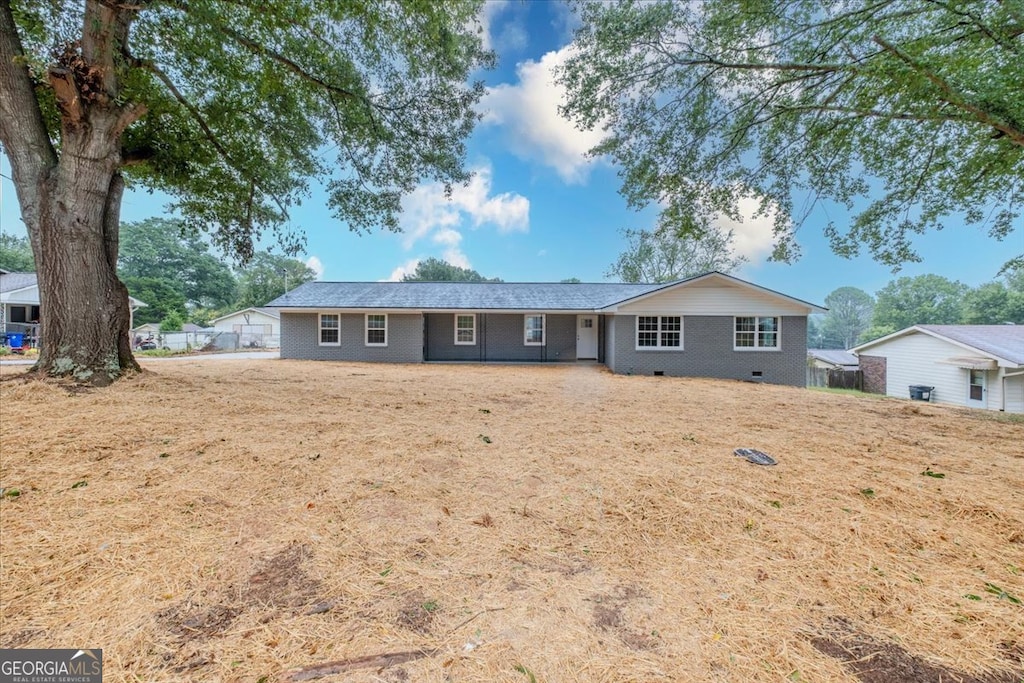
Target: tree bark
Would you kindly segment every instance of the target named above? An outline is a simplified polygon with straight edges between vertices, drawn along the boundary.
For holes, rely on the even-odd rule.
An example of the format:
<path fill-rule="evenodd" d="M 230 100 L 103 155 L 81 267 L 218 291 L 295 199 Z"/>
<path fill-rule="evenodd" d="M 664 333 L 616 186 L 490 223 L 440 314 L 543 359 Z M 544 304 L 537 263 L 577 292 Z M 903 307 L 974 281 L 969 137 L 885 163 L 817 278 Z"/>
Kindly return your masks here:
<path fill-rule="evenodd" d="M 47 73 L 61 118 L 61 146 L 58 154 L 49 138 L 8 0 L 0 0 L 0 138 L 11 162 L 12 174 L 36 261 L 40 299 L 40 356 L 34 370 L 39 374 L 67 377 L 83 383 L 106 386 L 126 372 L 140 369 L 131 354 L 128 292 L 116 275 L 120 205 L 123 191 L 121 141 L 123 130 L 146 112 L 144 107 L 117 104 L 118 87 L 114 55 L 124 41 L 135 8 L 87 0 L 81 54 L 67 52 Z M 88 81 L 90 87 L 82 91 L 82 82 Z"/>
<path fill-rule="evenodd" d="M 116 275 L 120 205 L 124 185 L 120 173 L 119 135 L 112 135 L 112 128 L 117 125 L 116 113 L 93 110 L 88 125 L 66 124 L 63 131 L 63 147 L 59 163 L 43 182 L 38 232 L 40 249 L 36 256 L 39 280 L 41 349 L 36 371 L 53 376 L 69 376 L 80 382 L 102 385 L 109 384 L 127 371 L 139 369 L 131 353 L 128 291 Z"/>

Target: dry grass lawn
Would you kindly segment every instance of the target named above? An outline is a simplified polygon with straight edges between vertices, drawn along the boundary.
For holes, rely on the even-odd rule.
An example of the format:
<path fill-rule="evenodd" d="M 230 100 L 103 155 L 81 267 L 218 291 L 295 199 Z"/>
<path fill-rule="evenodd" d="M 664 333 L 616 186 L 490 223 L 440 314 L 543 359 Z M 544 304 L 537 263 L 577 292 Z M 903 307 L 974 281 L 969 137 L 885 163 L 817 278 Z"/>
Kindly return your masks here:
<path fill-rule="evenodd" d="M 704 380 L 615 376 L 597 367 L 402 365 L 223 360 L 150 363 L 146 373 L 107 389 L 73 393 L 55 383 L 24 382 L 21 368 L 4 368 L 0 391 L 0 647 L 102 647 L 107 681 L 387 681 L 956 681 L 1015 682 L 1024 677 L 1024 422 L 1012 417 L 889 399 L 851 397 L 783 387 Z M 740 446 L 758 447 L 779 459 L 776 467 L 755 466 L 731 453 Z"/>

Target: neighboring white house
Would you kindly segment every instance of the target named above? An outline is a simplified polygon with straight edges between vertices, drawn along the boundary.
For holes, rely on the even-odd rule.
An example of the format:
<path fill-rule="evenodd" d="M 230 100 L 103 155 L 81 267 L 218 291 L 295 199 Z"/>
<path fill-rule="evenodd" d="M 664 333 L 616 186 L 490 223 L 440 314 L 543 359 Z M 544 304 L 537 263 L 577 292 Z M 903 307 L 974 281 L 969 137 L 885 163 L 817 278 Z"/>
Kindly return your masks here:
<path fill-rule="evenodd" d="M 865 384 L 886 395 L 908 398 L 911 386 L 935 387 L 929 398 L 933 402 L 1014 413 L 1024 413 L 1024 326 L 1008 325 L 917 325 L 860 345 L 850 350 L 859 356 L 861 368 L 865 373 Z"/>
<path fill-rule="evenodd" d="M 38 342 L 38 326 L 40 315 L 40 299 L 36 273 L 19 273 L 0 270 L 0 335 L 5 335 L 10 333 L 23 335 L 27 343 L 34 344 Z M 129 296 L 129 307 L 130 317 L 139 308 L 148 305 L 141 301 Z"/>
<path fill-rule="evenodd" d="M 238 345 L 243 348 L 278 348 L 280 343 L 280 314 L 278 308 L 264 307 L 253 307 L 237 311 L 212 320 L 210 324 L 213 329 L 219 332 L 232 332 L 239 335 Z"/>

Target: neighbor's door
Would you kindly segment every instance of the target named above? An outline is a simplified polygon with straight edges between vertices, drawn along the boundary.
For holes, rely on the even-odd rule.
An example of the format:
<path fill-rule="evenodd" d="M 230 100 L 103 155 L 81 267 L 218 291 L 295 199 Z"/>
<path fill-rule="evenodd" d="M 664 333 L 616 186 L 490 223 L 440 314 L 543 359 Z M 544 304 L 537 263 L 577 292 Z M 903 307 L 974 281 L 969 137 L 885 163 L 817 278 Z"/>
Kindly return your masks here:
<path fill-rule="evenodd" d="M 968 407 L 986 408 L 987 390 L 987 372 L 983 370 L 970 369 L 969 372 L 969 378 L 967 402 Z"/>
<path fill-rule="evenodd" d="M 598 355 L 598 327 L 596 315 L 579 315 L 577 321 L 577 341 L 576 356 L 578 360 L 583 359 L 597 359 Z"/>

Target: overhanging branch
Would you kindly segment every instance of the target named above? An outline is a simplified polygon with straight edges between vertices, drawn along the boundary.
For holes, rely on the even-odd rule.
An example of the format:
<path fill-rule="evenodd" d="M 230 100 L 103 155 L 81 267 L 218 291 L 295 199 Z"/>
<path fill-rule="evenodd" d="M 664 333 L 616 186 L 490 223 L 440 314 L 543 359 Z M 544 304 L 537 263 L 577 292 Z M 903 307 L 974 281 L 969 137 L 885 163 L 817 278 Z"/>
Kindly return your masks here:
<path fill-rule="evenodd" d="M 916 72 L 922 75 L 944 94 L 944 100 L 954 106 L 971 114 L 978 122 L 990 126 L 1004 135 L 1014 144 L 1024 147 L 1024 131 L 1009 123 L 994 116 L 983 109 L 967 101 L 955 88 L 939 75 L 918 62 L 894 45 L 876 35 L 872 40 Z"/>
<path fill-rule="evenodd" d="M 132 58 L 133 63 L 140 68 L 145 68 L 156 76 L 168 89 L 174 97 L 189 113 L 193 119 L 201 129 L 204 135 L 220 156 L 229 167 L 237 172 L 250 183 L 268 196 L 272 198 L 283 215 L 287 218 L 288 212 L 284 202 L 275 194 L 266 190 L 257 180 L 241 171 L 241 166 L 235 163 L 228 151 L 216 134 L 211 128 L 198 108 L 184 96 L 167 74 L 154 63 Z"/>

